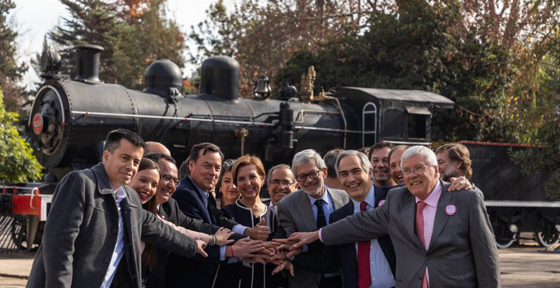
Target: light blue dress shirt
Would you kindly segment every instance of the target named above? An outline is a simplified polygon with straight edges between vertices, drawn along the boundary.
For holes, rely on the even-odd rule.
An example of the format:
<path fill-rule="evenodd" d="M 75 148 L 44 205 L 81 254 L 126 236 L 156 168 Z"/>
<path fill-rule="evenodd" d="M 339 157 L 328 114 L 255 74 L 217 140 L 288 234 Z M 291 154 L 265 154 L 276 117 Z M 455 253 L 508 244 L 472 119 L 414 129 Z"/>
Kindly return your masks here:
<path fill-rule="evenodd" d="M 371 283 L 370 288 L 384 288 L 395 287 L 396 285 L 390 266 L 381 248 L 377 239 L 372 239 L 370 245 L 370 267 Z M 375 199 L 374 187 L 373 184 L 364 201 L 367 203 L 366 210 L 368 211 L 374 209 Z M 352 199 L 354 207 L 354 214 L 361 212 L 360 203 Z M 355 244 L 356 254 L 356 261 L 358 258 L 358 243 Z"/>

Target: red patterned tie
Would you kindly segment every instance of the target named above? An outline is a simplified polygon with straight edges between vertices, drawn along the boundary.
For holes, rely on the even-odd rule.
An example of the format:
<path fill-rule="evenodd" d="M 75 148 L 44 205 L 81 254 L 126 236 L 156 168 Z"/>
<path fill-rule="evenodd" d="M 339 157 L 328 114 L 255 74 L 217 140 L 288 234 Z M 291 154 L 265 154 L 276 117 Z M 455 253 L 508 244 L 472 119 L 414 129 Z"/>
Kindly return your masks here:
<path fill-rule="evenodd" d="M 358 270 L 358 288 L 368 288 L 371 284 L 370 259 L 370 249 L 371 241 L 358 242 L 358 258 L 357 262 Z M 364 200 L 360 205 L 362 212 L 366 211 L 366 206 L 367 204 Z"/>
<path fill-rule="evenodd" d="M 415 231 L 423 247 L 425 247 L 424 226 L 424 217 L 422 212 L 423 210 L 427 205 L 424 201 L 420 201 L 418 203 L 417 201 L 415 224 Z M 426 273 L 426 271 L 424 271 L 424 273 L 422 283 L 422 288 L 428 288 L 428 281 Z"/>

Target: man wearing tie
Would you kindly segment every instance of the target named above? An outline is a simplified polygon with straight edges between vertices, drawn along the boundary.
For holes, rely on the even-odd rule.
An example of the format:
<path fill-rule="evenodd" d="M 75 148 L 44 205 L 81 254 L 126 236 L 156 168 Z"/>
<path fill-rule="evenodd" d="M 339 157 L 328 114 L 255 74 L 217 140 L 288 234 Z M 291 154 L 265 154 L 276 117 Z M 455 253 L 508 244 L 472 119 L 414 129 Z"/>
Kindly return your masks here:
<path fill-rule="evenodd" d="M 324 184 L 324 181 L 327 176 L 327 168 L 323 160 L 317 152 L 311 149 L 307 149 L 297 153 L 294 157 L 292 163 L 292 169 L 298 182 L 300 189 L 283 198 L 278 204 L 278 218 L 281 226 L 288 236 L 295 232 L 310 231 L 315 231 L 319 228 L 326 226 L 328 223 L 327 219 L 332 212 L 348 203 L 349 197 L 344 191 L 335 189 L 327 189 Z M 300 270 L 295 272 L 295 276 L 289 278 L 289 287 L 294 288 L 341 287 L 342 283 L 339 275 L 335 274 L 329 274 L 313 273 Z M 309 252 L 319 252 L 324 248 L 320 241 L 308 246 Z"/>
<path fill-rule="evenodd" d="M 210 143 L 200 143 L 193 146 L 189 155 L 189 173 L 185 178 L 181 179 L 176 191 L 173 196 L 182 212 L 192 218 L 199 219 L 208 224 L 213 224 L 230 229 L 235 233 L 248 236 L 253 239 L 266 240 L 269 234 L 269 227 L 258 225 L 253 228 L 247 228 L 224 216 L 223 212 L 216 208 L 216 202 L 214 198 L 208 191 L 212 191 L 217 183 L 223 160 L 223 154 L 217 145 Z M 171 254 L 167 268 L 166 287 L 184 287 L 188 285 L 195 287 L 211 287 L 218 267 L 218 263 L 204 260 L 196 261 L 175 254 Z M 227 257 L 239 256 L 238 251 L 228 246 L 220 251 L 219 259 L 223 261 Z M 263 242 L 253 243 L 254 247 L 264 248 Z"/>
<path fill-rule="evenodd" d="M 160 217 L 176 225 L 192 230 L 210 234 L 214 234 L 221 228 L 216 225 L 205 223 L 198 219 L 194 219 L 184 214 L 180 209 L 176 201 L 171 197 L 174 193 L 179 182 L 177 176 L 178 171 L 175 159 L 160 152 L 145 154 L 144 157 L 152 160 L 158 163 L 161 176 L 156 195 L 157 213 Z M 164 249 L 156 248 L 157 253 L 156 264 L 152 265 L 146 283 L 146 288 L 155 288 L 164 287 L 165 273 L 170 252 Z M 251 248 L 256 248 L 245 240 L 234 243 L 235 256 L 241 257 L 252 252 Z M 217 263 L 220 259 L 220 249 L 227 249 L 216 246 L 206 247 L 208 258 L 203 260 Z M 235 233 L 231 239 L 235 240 L 239 240 L 242 236 Z"/>
<path fill-rule="evenodd" d="M 421 146 L 413 146 L 403 153 L 401 164 L 406 186 L 391 190 L 386 201 L 380 208 L 348 217 L 316 232 L 294 234 L 291 238 L 300 241 L 291 247 L 297 249 L 305 244 L 320 239 L 326 245 L 339 245 L 343 243 L 365 241 L 389 234 L 395 247 L 397 258 L 396 287 L 500 287 L 500 263 L 491 225 L 483 201 L 483 196 L 480 190 L 465 190 L 448 193 L 449 183 L 440 181 L 436 155 L 428 148 Z"/>
<path fill-rule="evenodd" d="M 384 236 L 379 239 L 333 246 L 326 246 L 322 253 L 304 253 L 295 257 L 292 261 L 294 267 L 317 272 L 326 272 L 340 269 L 344 283 L 344 287 L 375 288 L 389 288 L 395 286 L 394 274 L 396 262 L 396 258 L 393 246 L 388 236 Z M 383 205 L 387 194 L 386 190 L 375 188 L 372 178 L 373 169 L 366 155 L 354 150 L 348 150 L 340 153 L 333 165 L 336 169 L 335 173 L 346 191 L 353 200 L 331 214 L 331 224 L 350 215 L 375 209 Z M 290 265 L 286 262 L 283 266 Z"/>

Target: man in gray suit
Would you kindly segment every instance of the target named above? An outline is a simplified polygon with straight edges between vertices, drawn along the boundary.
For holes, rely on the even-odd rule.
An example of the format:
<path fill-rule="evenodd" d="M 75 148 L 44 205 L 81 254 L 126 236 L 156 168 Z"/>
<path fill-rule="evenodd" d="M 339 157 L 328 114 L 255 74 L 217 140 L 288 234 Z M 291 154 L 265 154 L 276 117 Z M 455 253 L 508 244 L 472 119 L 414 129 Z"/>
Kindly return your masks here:
<path fill-rule="evenodd" d="M 394 244 L 397 257 L 396 282 L 398 287 L 500 287 L 500 276 L 499 259 L 492 230 L 483 201 L 483 196 L 481 190 L 448 192 L 449 183 L 440 181 L 436 155 L 428 148 L 421 146 L 415 146 L 408 149 L 402 156 L 401 164 L 406 186 L 389 191 L 386 202 L 380 208 L 348 217 L 318 231 L 309 233 L 293 233 L 291 238 L 300 242 L 293 245 L 291 249 L 297 249 L 303 245 L 320 239 L 326 245 L 336 245 L 351 242 L 363 241 L 389 234 Z"/>
<path fill-rule="evenodd" d="M 126 185 L 136 173 L 143 153 L 144 140 L 134 132 L 124 129 L 118 129 L 108 133 L 103 152 L 102 162 L 90 169 L 71 172 L 62 179 L 55 189 L 52 206 L 47 220 L 42 244 L 36 255 L 27 287 L 141 287 L 141 257 L 140 238 L 149 244 L 172 250 L 188 257 L 194 256 L 197 251 L 204 255 L 203 242 L 194 240 L 182 234 L 161 221 L 153 214 L 143 209 L 137 192 Z"/>
<path fill-rule="evenodd" d="M 287 196 L 278 202 L 278 217 L 280 224 L 288 236 L 295 232 L 305 232 L 314 231 L 328 224 L 329 214 L 349 202 L 349 197 L 345 191 L 335 189 L 325 188 L 324 182 L 328 172 L 325 164 L 323 160 L 317 152 L 311 149 L 307 149 L 297 153 L 294 157 L 292 163 L 292 169 L 296 179 L 299 183 L 300 189 Z M 289 278 L 289 287 L 294 288 L 341 287 L 342 283 L 339 274 L 329 274 L 323 275 L 319 273 L 314 273 L 300 270 L 295 272 L 295 276 Z M 324 247 L 319 241 L 304 248 L 310 251 L 321 251 Z"/>

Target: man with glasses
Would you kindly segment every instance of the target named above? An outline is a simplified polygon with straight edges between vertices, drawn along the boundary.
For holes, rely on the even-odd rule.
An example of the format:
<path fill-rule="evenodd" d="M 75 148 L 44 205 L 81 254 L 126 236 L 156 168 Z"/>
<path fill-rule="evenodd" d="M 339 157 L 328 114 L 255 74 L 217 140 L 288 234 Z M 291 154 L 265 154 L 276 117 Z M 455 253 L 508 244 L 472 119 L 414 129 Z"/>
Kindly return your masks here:
<path fill-rule="evenodd" d="M 348 203 L 349 197 L 345 191 L 334 189 L 327 189 L 324 184 L 328 172 L 325 163 L 318 153 L 310 148 L 297 153 L 294 157 L 292 163 L 292 170 L 299 185 L 300 189 L 285 197 L 278 204 L 278 217 L 280 224 L 288 236 L 295 232 L 305 232 L 314 231 L 327 225 L 330 213 Z M 289 287 L 294 288 L 303 287 L 301 288 L 334 287 L 342 287 L 342 281 L 339 274 L 324 274 L 298 270 L 289 279 Z M 305 250 L 321 252 L 324 246 L 318 241 L 303 249 Z"/>
<path fill-rule="evenodd" d="M 390 192 L 384 205 L 379 208 L 345 218 L 316 232 L 304 233 L 294 233 L 291 238 L 299 242 L 290 249 L 295 250 L 304 245 L 320 239 L 327 246 L 366 241 L 389 234 L 395 247 L 398 263 L 395 274 L 397 287 L 500 287 L 500 262 L 491 226 L 483 200 L 483 194 L 479 189 L 448 192 L 450 184 L 439 179 L 438 165 L 435 153 L 425 146 L 415 146 L 406 150 L 402 156 L 401 164 L 406 186 L 394 189 Z"/>
<path fill-rule="evenodd" d="M 278 202 L 286 196 L 292 193 L 296 188 L 297 184 L 295 178 L 291 169 L 289 165 L 283 164 L 279 164 L 269 169 L 267 177 L 267 188 L 271 199 L 263 202 L 270 207 L 276 208 Z"/>

